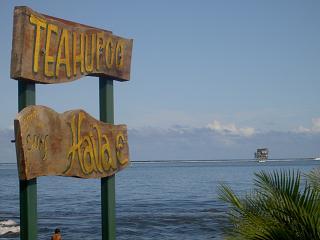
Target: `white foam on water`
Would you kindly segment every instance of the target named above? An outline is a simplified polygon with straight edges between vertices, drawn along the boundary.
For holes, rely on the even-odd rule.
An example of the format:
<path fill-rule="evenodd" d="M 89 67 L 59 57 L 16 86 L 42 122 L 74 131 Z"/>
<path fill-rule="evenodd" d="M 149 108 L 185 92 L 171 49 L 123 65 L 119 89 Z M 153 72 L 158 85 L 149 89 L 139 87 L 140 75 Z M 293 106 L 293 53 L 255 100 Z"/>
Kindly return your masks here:
<path fill-rule="evenodd" d="M 18 226 L 18 225 L 15 221 L 11 220 L 6 220 L 4 221 L 0 221 L 0 236 L 3 235 L 11 233 L 19 233 L 20 231 L 20 226 Z"/>

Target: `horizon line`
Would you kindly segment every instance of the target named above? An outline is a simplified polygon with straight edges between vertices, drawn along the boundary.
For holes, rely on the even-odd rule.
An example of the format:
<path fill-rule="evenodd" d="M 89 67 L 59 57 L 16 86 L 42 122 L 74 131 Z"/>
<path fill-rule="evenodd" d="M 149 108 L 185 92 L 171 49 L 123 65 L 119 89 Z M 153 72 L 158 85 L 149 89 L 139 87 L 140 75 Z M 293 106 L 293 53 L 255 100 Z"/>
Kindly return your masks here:
<path fill-rule="evenodd" d="M 179 162 L 186 163 L 191 162 L 189 163 L 202 162 L 258 162 L 259 160 L 252 158 L 226 158 L 224 159 L 196 159 L 198 160 L 192 159 L 175 159 L 155 160 L 139 160 L 129 161 L 132 163 L 154 163 L 173 162 Z M 284 158 L 271 158 L 266 160 L 266 162 L 286 161 L 294 161 L 305 160 L 303 161 L 310 160 L 314 160 L 317 158 L 315 157 L 288 157 Z M 7 165 L 11 165 L 18 164 L 15 162 L 0 162 L 0 164 Z"/>

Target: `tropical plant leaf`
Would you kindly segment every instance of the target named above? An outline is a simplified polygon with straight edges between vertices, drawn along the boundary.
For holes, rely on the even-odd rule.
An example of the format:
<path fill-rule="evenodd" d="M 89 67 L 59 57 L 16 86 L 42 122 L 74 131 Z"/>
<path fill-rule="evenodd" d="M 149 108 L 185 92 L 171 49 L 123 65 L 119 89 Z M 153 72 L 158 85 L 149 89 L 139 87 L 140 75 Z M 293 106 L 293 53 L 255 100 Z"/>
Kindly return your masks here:
<path fill-rule="evenodd" d="M 320 239 L 320 183 L 320 170 L 313 171 L 307 175 L 306 179 L 302 179 L 302 175 L 300 171 L 291 171 L 279 170 L 281 171 L 268 172 L 262 171 L 255 174 L 254 183 L 254 188 L 252 193 L 248 194 L 243 198 L 238 197 L 228 185 L 220 185 L 219 190 L 220 199 L 230 205 L 229 217 L 234 227 L 233 231 L 228 234 L 228 239 L 248 239 L 271 240 L 276 239 L 289 240 L 305 240 Z"/>

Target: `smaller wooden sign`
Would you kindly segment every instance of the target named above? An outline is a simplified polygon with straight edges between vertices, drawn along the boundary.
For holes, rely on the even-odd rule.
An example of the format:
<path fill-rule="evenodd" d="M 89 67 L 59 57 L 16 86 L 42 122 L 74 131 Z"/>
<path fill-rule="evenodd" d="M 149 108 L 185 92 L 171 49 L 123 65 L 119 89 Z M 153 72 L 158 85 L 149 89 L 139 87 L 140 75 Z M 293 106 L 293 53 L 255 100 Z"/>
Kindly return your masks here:
<path fill-rule="evenodd" d="M 133 40 L 123 38 L 112 34 L 112 32 L 57 18 L 38 13 L 27 7 L 15 7 L 14 14 L 13 34 L 11 60 L 11 78 L 19 80 L 25 80 L 34 81 L 38 83 L 56 83 L 69 82 L 80 78 L 87 75 L 94 76 L 107 77 L 121 81 L 126 81 L 130 79 L 130 71 L 132 48 Z"/>
<path fill-rule="evenodd" d="M 129 164 L 129 151 L 126 125 L 116 125 L 108 124 L 98 121 L 82 110 L 74 110 L 59 114 L 50 108 L 42 106 L 29 106 L 21 111 L 17 116 L 14 123 L 16 142 L 16 146 L 19 174 L 20 180 L 28 180 L 40 176 L 54 175 L 79 177 L 84 178 L 100 178 L 112 175 L 124 168 Z"/>

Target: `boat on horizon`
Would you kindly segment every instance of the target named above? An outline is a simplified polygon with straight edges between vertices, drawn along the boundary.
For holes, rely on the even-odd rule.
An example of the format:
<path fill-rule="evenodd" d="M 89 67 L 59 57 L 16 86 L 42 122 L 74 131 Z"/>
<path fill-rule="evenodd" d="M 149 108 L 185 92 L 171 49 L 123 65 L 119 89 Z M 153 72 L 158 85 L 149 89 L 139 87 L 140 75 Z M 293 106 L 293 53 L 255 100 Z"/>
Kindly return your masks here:
<path fill-rule="evenodd" d="M 313 158 L 313 160 L 320 160 L 320 157 L 315 157 L 317 158 Z"/>
<path fill-rule="evenodd" d="M 268 160 L 268 155 L 269 151 L 268 148 L 258 148 L 254 154 L 255 159 L 260 163 L 265 162 Z"/>

